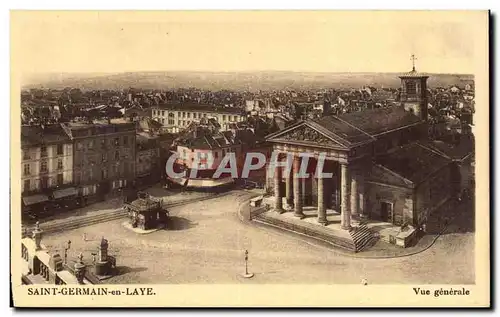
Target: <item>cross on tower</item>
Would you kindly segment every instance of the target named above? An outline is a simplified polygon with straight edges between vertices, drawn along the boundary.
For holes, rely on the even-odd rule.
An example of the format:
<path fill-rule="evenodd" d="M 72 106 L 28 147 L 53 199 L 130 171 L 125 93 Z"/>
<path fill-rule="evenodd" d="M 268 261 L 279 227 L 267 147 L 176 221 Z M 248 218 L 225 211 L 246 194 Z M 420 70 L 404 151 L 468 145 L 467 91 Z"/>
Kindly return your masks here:
<path fill-rule="evenodd" d="M 415 68 L 415 60 L 417 60 L 417 59 L 414 54 L 412 54 L 410 60 L 411 58 L 413 66 L 412 71 L 416 71 Z"/>

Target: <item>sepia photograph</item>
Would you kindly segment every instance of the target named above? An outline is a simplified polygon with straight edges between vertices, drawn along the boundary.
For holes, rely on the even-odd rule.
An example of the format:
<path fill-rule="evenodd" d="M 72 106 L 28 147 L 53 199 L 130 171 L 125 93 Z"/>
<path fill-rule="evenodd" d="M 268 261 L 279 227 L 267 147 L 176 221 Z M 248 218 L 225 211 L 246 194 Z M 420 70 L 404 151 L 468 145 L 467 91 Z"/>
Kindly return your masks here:
<path fill-rule="evenodd" d="M 146 307 L 173 306 L 406 306 L 490 306 L 490 271 L 488 11 L 24 11 L 11 11 L 11 264 L 14 305 L 28 307 L 107 306 Z"/>

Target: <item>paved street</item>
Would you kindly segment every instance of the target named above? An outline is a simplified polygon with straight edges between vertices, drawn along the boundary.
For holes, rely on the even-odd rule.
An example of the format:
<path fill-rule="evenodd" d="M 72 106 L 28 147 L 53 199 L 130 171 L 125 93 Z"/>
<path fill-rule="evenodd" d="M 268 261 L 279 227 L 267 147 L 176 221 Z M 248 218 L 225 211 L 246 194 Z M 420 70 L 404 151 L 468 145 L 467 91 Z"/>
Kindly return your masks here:
<path fill-rule="evenodd" d="M 125 219 L 104 223 L 44 237 L 44 244 L 53 249 L 61 249 L 64 242 L 69 239 L 73 242 L 69 258 L 74 258 L 80 252 L 84 251 L 84 257 L 90 264 L 92 252 L 96 252 L 101 235 L 109 240 L 111 254 L 116 256 L 120 274 L 110 279 L 109 283 L 314 283 L 350 283 L 359 284 L 364 277 L 371 284 L 427 283 L 462 284 L 474 282 L 474 232 L 451 226 L 449 232 L 440 237 L 430 249 L 413 256 L 389 259 L 360 259 L 341 254 L 329 248 L 284 232 L 243 223 L 237 217 L 237 207 L 239 202 L 249 197 L 251 193 L 240 190 L 230 195 L 177 207 L 171 208 L 172 222 L 171 230 L 164 230 L 145 235 L 138 235 L 126 229 L 122 224 Z M 253 279 L 247 280 L 240 277 L 244 270 L 244 249 L 249 249 L 249 270 L 256 274 Z M 83 232 L 91 241 L 83 241 Z"/>

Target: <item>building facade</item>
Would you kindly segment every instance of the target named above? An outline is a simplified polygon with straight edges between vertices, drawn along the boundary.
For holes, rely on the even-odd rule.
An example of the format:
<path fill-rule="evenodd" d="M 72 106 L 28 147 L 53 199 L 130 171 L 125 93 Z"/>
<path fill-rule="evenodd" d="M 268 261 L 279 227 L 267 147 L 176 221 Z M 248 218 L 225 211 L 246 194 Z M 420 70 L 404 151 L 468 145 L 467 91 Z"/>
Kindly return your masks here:
<path fill-rule="evenodd" d="M 152 107 L 152 118 L 163 125 L 164 130 L 170 133 L 177 133 L 186 128 L 193 122 L 198 122 L 203 118 L 213 118 L 217 120 L 221 126 L 227 123 L 238 122 L 245 120 L 245 115 L 241 109 L 228 107 L 216 107 L 208 105 L 196 104 L 166 104 Z"/>
<path fill-rule="evenodd" d="M 138 133 L 136 137 L 136 176 L 137 184 L 140 186 L 157 183 L 161 179 L 162 171 L 159 142 L 158 137 L 143 133 Z"/>
<path fill-rule="evenodd" d="M 68 189 L 73 183 L 73 146 L 72 142 L 60 124 L 54 125 L 22 126 L 21 131 L 21 149 L 22 153 L 21 158 L 21 188 L 23 199 L 23 205 L 26 207 L 46 202 L 73 195 L 75 191 Z"/>
<path fill-rule="evenodd" d="M 86 200 L 94 197 L 103 198 L 107 194 L 120 192 L 121 189 L 132 185 L 135 179 L 136 124 L 131 122 L 127 123 L 95 122 L 91 124 L 71 122 L 64 125 L 65 130 L 73 142 L 74 155 L 73 153 L 74 182 L 79 188 L 80 195 Z"/>

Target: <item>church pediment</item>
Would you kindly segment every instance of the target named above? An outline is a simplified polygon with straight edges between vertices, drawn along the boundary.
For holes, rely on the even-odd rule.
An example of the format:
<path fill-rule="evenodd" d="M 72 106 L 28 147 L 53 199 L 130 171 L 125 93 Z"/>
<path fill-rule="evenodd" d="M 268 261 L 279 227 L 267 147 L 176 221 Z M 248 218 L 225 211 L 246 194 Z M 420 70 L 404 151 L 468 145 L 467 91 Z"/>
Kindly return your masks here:
<path fill-rule="evenodd" d="M 347 147 L 341 143 L 327 136 L 304 123 L 297 126 L 289 128 L 269 136 L 267 140 L 271 142 L 295 143 L 300 144 L 311 145 L 315 145 L 321 147 L 327 147 L 336 148 L 347 149 Z"/>

